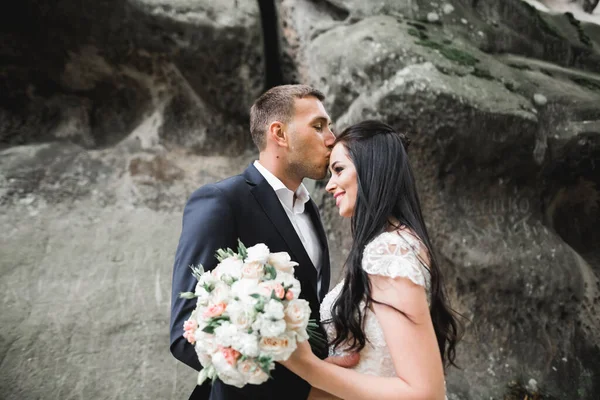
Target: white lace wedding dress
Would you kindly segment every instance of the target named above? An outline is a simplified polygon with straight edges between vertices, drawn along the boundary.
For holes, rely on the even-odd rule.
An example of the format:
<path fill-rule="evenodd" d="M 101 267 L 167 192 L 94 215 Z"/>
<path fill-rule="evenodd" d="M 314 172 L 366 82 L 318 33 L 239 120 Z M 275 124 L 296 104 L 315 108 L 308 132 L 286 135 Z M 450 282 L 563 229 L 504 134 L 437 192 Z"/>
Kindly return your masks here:
<path fill-rule="evenodd" d="M 418 254 L 426 253 L 426 249 L 419 239 L 406 230 L 381 233 L 364 248 L 362 267 L 369 275 L 380 275 L 394 278 L 399 277 L 407 278 L 416 284 L 424 287 L 427 293 L 428 304 L 430 300 L 430 277 L 429 272 L 417 258 Z M 368 341 L 360 354 L 360 361 L 353 369 L 361 373 L 387 377 L 396 376 L 393 360 L 386 344 L 383 332 L 374 313 L 368 308 L 365 312 L 365 332 Z M 331 319 L 331 309 L 343 286 L 343 280 L 324 297 L 320 308 L 321 320 L 330 342 L 335 336 L 335 330 L 333 324 L 327 322 Z M 343 355 L 343 349 L 334 352 L 332 347 L 329 355 Z"/>

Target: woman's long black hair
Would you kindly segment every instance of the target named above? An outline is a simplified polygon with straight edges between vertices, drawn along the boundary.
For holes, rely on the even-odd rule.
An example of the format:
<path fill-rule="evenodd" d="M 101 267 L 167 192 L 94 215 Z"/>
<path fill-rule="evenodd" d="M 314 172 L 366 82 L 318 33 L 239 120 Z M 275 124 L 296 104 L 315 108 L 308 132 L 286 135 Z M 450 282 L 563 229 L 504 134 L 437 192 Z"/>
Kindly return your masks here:
<path fill-rule="evenodd" d="M 413 175 L 405 148 L 408 143 L 406 137 L 402 136 L 387 124 L 377 121 L 367 120 L 351 126 L 344 130 L 336 139 L 336 143 L 343 144 L 356 169 L 358 189 L 354 212 L 351 221 L 353 243 L 344 267 L 344 283 L 340 294 L 332 308 L 332 321 L 337 334 L 331 344 L 336 347 L 344 344 L 350 346 L 350 350 L 359 351 L 366 345 L 366 337 L 364 331 L 364 315 L 361 309 L 361 301 L 365 300 L 367 309 L 374 301 L 371 296 L 371 286 L 367 275 L 362 266 L 363 251 L 366 245 L 389 227 L 390 216 L 394 218 L 415 233 L 427 249 L 430 260 L 427 266 L 431 279 L 431 297 L 430 312 L 444 366 L 455 365 L 455 349 L 459 336 L 460 325 L 455 316 L 455 312 L 448 306 L 440 272 L 424 221 Z"/>

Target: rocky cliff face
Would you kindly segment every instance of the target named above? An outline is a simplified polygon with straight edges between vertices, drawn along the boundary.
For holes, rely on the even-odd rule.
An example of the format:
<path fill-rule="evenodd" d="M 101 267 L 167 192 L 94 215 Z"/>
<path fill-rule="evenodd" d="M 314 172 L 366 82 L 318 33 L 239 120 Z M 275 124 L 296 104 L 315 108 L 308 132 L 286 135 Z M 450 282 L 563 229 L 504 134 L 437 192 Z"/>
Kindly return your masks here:
<path fill-rule="evenodd" d="M 458 350 L 460 370 L 451 370 L 448 379 L 449 399 L 481 399 L 539 393 L 553 399 L 595 399 L 600 391 L 600 172 L 600 26 L 562 13 L 540 11 L 522 1 L 430 1 L 280 0 L 273 3 L 252 1 L 150 0 L 59 1 L 54 5 L 28 0 L 2 16 L 0 82 L 0 255 L 2 307 L 0 390 L 9 398 L 182 398 L 191 391 L 195 375 L 168 355 L 168 321 L 171 267 L 185 199 L 197 186 L 242 171 L 255 155 L 247 129 L 248 107 L 265 86 L 280 82 L 312 83 L 327 94 L 326 105 L 339 129 L 365 118 L 379 118 L 412 135 L 411 156 L 429 228 L 439 252 L 453 304 L 468 318 L 466 336 Z M 313 194 L 322 209 L 331 242 L 333 265 L 341 265 L 350 241 L 348 228 L 318 184 Z"/>

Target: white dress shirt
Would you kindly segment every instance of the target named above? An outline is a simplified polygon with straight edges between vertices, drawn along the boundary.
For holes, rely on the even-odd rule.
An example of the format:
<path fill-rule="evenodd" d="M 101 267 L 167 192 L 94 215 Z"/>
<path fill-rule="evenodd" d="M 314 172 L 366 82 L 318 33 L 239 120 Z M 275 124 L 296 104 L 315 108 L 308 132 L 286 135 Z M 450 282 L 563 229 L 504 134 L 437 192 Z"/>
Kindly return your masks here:
<path fill-rule="evenodd" d="M 257 161 L 255 161 L 254 165 L 267 181 L 275 192 L 287 215 L 303 245 L 306 251 L 317 271 L 318 277 L 317 289 L 320 294 L 321 282 L 320 276 L 322 251 L 320 242 L 316 230 L 309 214 L 305 209 L 305 205 L 310 199 L 309 193 L 305 186 L 301 183 L 296 192 L 291 191 L 275 176 Z M 294 194 L 297 198 L 294 202 Z"/>

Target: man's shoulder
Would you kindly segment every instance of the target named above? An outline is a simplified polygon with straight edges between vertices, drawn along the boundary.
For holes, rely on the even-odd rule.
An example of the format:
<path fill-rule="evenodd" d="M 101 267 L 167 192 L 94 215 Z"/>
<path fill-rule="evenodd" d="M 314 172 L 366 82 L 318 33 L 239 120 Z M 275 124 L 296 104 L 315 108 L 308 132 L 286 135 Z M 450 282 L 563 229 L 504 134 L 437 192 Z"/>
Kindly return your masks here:
<path fill-rule="evenodd" d="M 238 174 L 224 179 L 212 184 L 216 187 L 222 190 L 232 190 L 236 189 L 240 187 L 246 187 L 247 185 L 246 180 L 242 174 Z"/>
<path fill-rule="evenodd" d="M 208 194 L 225 195 L 234 195 L 245 189 L 248 185 L 243 175 L 239 174 L 239 175 L 232 176 L 216 182 L 206 184 L 200 187 L 194 191 L 190 197 L 203 196 Z"/>

